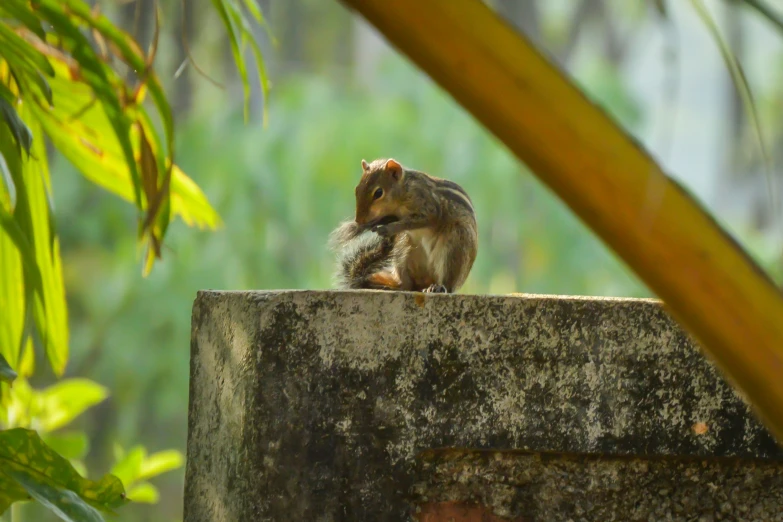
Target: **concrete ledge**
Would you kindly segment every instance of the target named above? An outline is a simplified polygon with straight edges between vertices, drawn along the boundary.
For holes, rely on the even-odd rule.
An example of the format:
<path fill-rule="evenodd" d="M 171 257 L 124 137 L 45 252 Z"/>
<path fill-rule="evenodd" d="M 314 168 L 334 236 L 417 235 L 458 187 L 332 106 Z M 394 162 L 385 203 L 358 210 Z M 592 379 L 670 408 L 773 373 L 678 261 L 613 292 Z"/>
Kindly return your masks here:
<path fill-rule="evenodd" d="M 528 296 L 425 295 L 412 293 L 287 291 L 283 292 L 200 292 L 193 308 L 188 456 L 185 498 L 185 522 L 272 520 L 410 520 L 426 503 L 422 489 L 428 469 L 417 455 L 432 448 L 461 448 L 600 455 L 606 458 L 663 459 L 671 484 L 680 484 L 685 468 L 677 468 L 682 457 L 707 459 L 711 466 L 735 466 L 720 460 L 729 457 L 745 466 L 762 466 L 774 484 L 781 484 L 783 451 L 656 301 Z M 736 503 L 753 510 L 761 502 L 748 495 Z M 783 511 L 783 503 L 770 492 L 763 501 Z M 616 487 L 645 492 L 640 481 Z M 564 520 L 555 513 L 554 519 L 540 514 L 524 520 Z M 512 509 L 506 505 L 492 511 L 498 517 Z M 573 475 L 574 487 L 589 474 Z"/>

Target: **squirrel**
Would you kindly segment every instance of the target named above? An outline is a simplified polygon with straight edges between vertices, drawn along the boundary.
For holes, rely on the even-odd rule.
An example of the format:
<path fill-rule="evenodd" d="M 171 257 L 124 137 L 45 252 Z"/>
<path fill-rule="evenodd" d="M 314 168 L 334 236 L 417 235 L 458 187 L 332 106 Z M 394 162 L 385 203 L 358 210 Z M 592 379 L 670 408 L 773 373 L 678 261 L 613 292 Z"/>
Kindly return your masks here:
<path fill-rule="evenodd" d="M 337 284 L 339 288 L 358 289 L 377 289 L 439 293 L 454 293 L 465 283 L 476 257 L 478 248 L 478 232 L 475 212 L 470 198 L 464 189 L 456 183 L 404 167 L 394 159 L 380 159 L 369 163 L 362 159 L 362 176 L 355 190 L 356 205 L 355 220 L 342 222 L 330 235 L 330 245 L 338 254 Z"/>

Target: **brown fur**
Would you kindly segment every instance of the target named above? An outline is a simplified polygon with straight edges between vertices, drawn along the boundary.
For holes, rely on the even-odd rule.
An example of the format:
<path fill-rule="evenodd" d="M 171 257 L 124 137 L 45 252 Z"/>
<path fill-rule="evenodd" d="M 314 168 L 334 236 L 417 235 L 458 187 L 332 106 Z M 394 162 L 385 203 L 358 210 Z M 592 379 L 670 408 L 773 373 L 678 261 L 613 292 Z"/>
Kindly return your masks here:
<path fill-rule="evenodd" d="M 348 288 L 381 288 L 414 291 L 440 291 L 455 292 L 464 284 L 475 260 L 478 246 L 477 224 L 471 200 L 462 187 L 452 181 L 432 177 L 422 172 L 404 168 L 394 160 L 376 160 L 371 163 L 362 161 L 362 176 L 355 189 L 356 203 L 355 221 L 344 225 L 332 234 L 343 235 L 342 249 L 345 253 L 352 241 L 366 232 L 375 232 L 363 240 L 372 247 L 360 248 L 353 247 L 351 253 L 346 255 L 342 275 Z M 382 192 L 381 197 L 376 197 L 379 188 Z"/>

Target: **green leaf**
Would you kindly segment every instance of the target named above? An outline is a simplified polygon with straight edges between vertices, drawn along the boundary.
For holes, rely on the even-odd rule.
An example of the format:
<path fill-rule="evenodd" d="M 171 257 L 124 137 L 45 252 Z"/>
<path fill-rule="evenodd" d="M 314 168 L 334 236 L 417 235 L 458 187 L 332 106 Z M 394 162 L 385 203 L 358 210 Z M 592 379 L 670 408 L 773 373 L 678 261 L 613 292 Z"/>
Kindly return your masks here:
<path fill-rule="evenodd" d="M 253 32 L 239 5 L 233 0 L 213 0 L 213 4 L 219 14 L 228 33 L 234 59 L 242 80 L 244 92 L 244 113 L 245 121 L 248 121 L 250 90 L 246 67 L 242 53 L 245 43 L 249 42 L 256 62 L 263 99 L 263 125 L 267 125 L 267 113 L 269 82 L 263 57 Z M 244 0 L 245 5 L 261 26 L 266 27 L 265 21 L 255 0 Z"/>
<path fill-rule="evenodd" d="M 85 432 L 79 431 L 73 432 L 42 434 L 43 441 L 55 451 L 63 457 L 72 461 L 81 459 L 87 454 L 89 447 L 89 440 Z"/>
<path fill-rule="evenodd" d="M 98 510 L 88 504 L 74 492 L 66 489 L 61 489 L 41 480 L 39 476 L 29 472 L 25 469 L 16 469 L 12 467 L 3 471 L 3 473 L 18 484 L 33 498 L 45 506 L 63 520 L 71 522 L 105 522 Z"/>
<path fill-rule="evenodd" d="M 22 60 L 26 61 L 40 71 L 50 76 L 54 74 L 46 56 L 4 24 L 0 23 L 0 47 L 1 53 L 8 61 L 10 56 L 15 56 Z"/>
<path fill-rule="evenodd" d="M 29 154 L 32 143 L 33 136 L 30 130 L 18 115 L 11 102 L 2 93 L 3 89 L 8 90 L 0 83 L 0 115 L 8 126 L 13 136 L 19 150 L 23 149 Z"/>
<path fill-rule="evenodd" d="M 87 39 L 74 24 L 64 10 L 66 6 L 69 11 L 86 9 L 89 13 L 89 6 L 81 1 L 40 0 L 37 4 L 38 14 L 53 26 L 54 31 L 70 48 L 71 54 L 80 67 L 81 78 L 89 85 L 103 109 L 119 144 L 133 181 L 134 201 L 137 207 L 141 209 L 141 185 L 130 137 L 131 121 L 123 109 L 113 83 L 117 78 L 115 73 L 96 55 Z"/>
<path fill-rule="evenodd" d="M 24 184 L 26 204 L 31 218 L 32 232 L 37 265 L 41 274 L 43 289 L 42 298 L 35 301 L 34 316 L 50 365 L 57 376 L 62 375 L 67 363 L 69 350 L 68 345 L 69 334 L 66 302 L 59 245 L 54 228 L 54 217 L 49 195 L 50 179 L 46 150 L 42 128 L 35 119 L 29 105 L 20 113 L 29 124 L 35 138 L 33 142 L 33 154 L 23 162 Z"/>
<path fill-rule="evenodd" d="M 69 461 L 76 471 L 81 475 L 85 477 L 87 477 L 87 469 L 85 465 L 81 460 L 73 459 L 69 459 Z"/>
<path fill-rule="evenodd" d="M 735 87 L 751 120 L 757 139 L 761 156 L 765 167 L 765 175 L 773 216 L 777 217 L 779 210 L 777 206 L 776 189 L 773 180 L 772 160 L 768 153 L 765 143 L 756 104 L 753 98 L 752 91 L 739 61 L 732 52 L 728 44 L 722 37 L 717 24 L 702 0 L 691 0 L 692 5 L 714 39 L 718 45 L 722 57 L 728 69 Z"/>
<path fill-rule="evenodd" d="M 110 473 L 118 478 L 127 486 L 132 485 L 137 479 L 141 470 L 142 463 L 146 455 L 146 451 L 143 446 L 136 446 L 126 453 L 112 468 Z"/>
<path fill-rule="evenodd" d="M 58 382 L 41 392 L 43 400 L 43 409 L 39 419 L 41 429 L 45 431 L 53 431 L 66 425 L 89 408 L 105 400 L 109 395 L 107 389 L 94 382 L 87 379 L 67 379 Z"/>
<path fill-rule="evenodd" d="M 0 152 L 6 160 L 7 166 L 17 193 L 17 200 L 13 213 L 3 205 L 0 205 L 0 242 L 5 244 L 0 261 L 6 269 L 0 278 L 0 299 L 7 300 L 9 306 L 8 321 L 2 323 L 3 327 L 0 336 L 5 344 L 0 347 L 9 363 L 17 368 L 18 357 L 28 342 L 31 331 L 31 319 L 34 307 L 39 317 L 45 314 L 44 280 L 37 260 L 35 244 L 31 239 L 35 237 L 34 221 L 27 190 L 22 159 L 16 148 L 12 146 L 13 139 L 8 125 L 0 125 Z M 45 342 L 48 333 L 45 329 L 39 331 Z M 12 339 L 17 339 L 18 344 L 14 346 Z"/>
<path fill-rule="evenodd" d="M 46 445 L 35 431 L 19 428 L 0 432 L 0 515 L 14 502 L 27 499 L 31 496 L 51 509 L 64 520 L 81 521 L 103 521 L 97 510 L 110 513 L 127 502 L 122 484 L 117 477 L 107 475 L 97 482 L 86 479 L 78 474 L 70 463 Z"/>
<path fill-rule="evenodd" d="M 267 123 L 268 93 L 269 87 L 268 78 L 265 65 L 261 51 L 247 20 L 243 15 L 239 7 L 234 4 L 230 1 L 226 1 L 224 4 L 233 21 L 238 25 L 241 31 L 242 38 L 242 42 L 249 41 L 255 58 L 259 77 L 259 82 L 262 89 L 263 99 L 263 124 L 265 127 Z M 254 0 L 248 0 L 248 3 L 254 4 Z"/>
<path fill-rule="evenodd" d="M 10 213 L 16 205 L 16 188 L 7 162 L 2 152 L 0 152 L 0 179 L 2 179 L 5 190 L 4 197 L 0 198 L 0 204 L 4 207 L 6 211 Z"/>
<path fill-rule="evenodd" d="M 41 39 L 45 39 L 45 34 L 40 21 L 26 5 L 20 5 L 20 2 L 6 0 L 0 8 L 0 13 L 4 12 L 10 17 L 17 20 L 29 29 Z"/>
<path fill-rule="evenodd" d="M 10 384 L 17 378 L 17 373 L 13 370 L 4 356 L 0 352 L 0 381 L 6 382 Z"/>
<path fill-rule="evenodd" d="M 131 487 L 128 492 L 128 499 L 133 502 L 140 503 L 154 504 L 158 502 L 159 498 L 159 491 L 155 486 L 147 482 L 142 482 Z"/>
<path fill-rule="evenodd" d="M 4 24 L 0 24 L 0 57 L 5 59 L 22 96 L 27 93 L 34 94 L 32 86 L 36 87 L 41 95 L 51 104 L 51 93 L 44 75 L 52 75 L 52 69 L 46 56 L 28 42 L 11 30 Z"/>
<path fill-rule="evenodd" d="M 195 225 L 201 228 L 215 229 L 223 224 L 219 215 L 210 204 L 206 196 L 196 183 L 183 172 L 175 164 L 172 170 L 171 191 L 171 211 L 173 215 L 178 215 L 189 226 Z"/>
<path fill-rule="evenodd" d="M 54 108 L 47 110 L 33 105 L 32 110 L 54 145 L 88 180 L 128 201 L 133 202 L 133 185 L 127 166 L 122 157 L 121 148 L 100 105 L 90 102 L 94 99 L 90 88 L 85 84 L 71 80 L 66 65 L 56 60 L 51 60 L 57 75 L 50 81 L 58 103 Z M 195 224 L 202 228 L 214 228 L 220 224 L 219 217 L 199 187 L 174 164 L 171 174 L 171 213 L 179 216 L 189 225 Z M 153 139 L 154 152 L 159 153 Z M 79 113 L 79 119 L 74 119 L 72 115 Z"/>
<path fill-rule="evenodd" d="M 160 179 L 158 197 L 151 201 L 147 201 L 147 215 L 140 229 L 140 237 L 148 232 L 159 258 L 158 243 L 162 242 L 166 232 L 170 216 L 170 194 L 169 190 L 171 171 L 169 165 L 173 163 L 174 131 L 173 112 L 156 74 L 131 37 L 120 30 L 103 15 L 95 15 L 86 3 L 80 0 L 62 0 L 69 12 L 74 14 L 117 47 L 122 57 L 137 73 L 151 94 L 163 124 L 166 140 L 165 150 L 153 127 L 149 125 L 144 128 L 146 135 L 152 137 L 152 144 L 157 151 L 156 161 L 158 165 L 157 172 Z M 132 171 L 137 203 L 141 209 L 138 191 L 141 186 L 136 172 Z M 146 119 L 146 113 L 141 106 L 131 108 L 138 112 L 142 119 Z M 42 0 L 51 5 L 58 5 L 52 0 Z"/>
<path fill-rule="evenodd" d="M 0 323 L 3 327 L 0 334 L 3 344 L 0 349 L 11 364 L 15 364 L 25 347 L 29 343 L 30 305 L 34 293 L 41 299 L 43 285 L 40 271 L 35 261 L 35 254 L 23 232 L 10 213 L 0 206 L 0 244 L 3 248 L 0 252 L 0 264 L 4 269 L 0 274 L 0 304 L 5 300 L 8 304 L 5 316 L 7 320 Z M 0 147 L 3 141 L 0 137 Z"/>
<path fill-rule="evenodd" d="M 24 344 L 29 345 L 29 339 L 26 340 L 26 301 L 24 283 L 24 275 L 21 258 L 17 247 L 4 228 L 0 225 L 0 308 L 3 312 L 0 316 L 0 353 L 12 368 L 19 370 L 19 355 L 20 347 Z M 5 209 L 0 204 L 0 214 L 9 215 Z"/>
<path fill-rule="evenodd" d="M 150 478 L 181 467 L 184 463 L 184 457 L 181 452 L 174 450 L 167 450 L 155 453 L 146 458 L 142 461 L 138 475 L 136 480 L 142 480 Z"/>

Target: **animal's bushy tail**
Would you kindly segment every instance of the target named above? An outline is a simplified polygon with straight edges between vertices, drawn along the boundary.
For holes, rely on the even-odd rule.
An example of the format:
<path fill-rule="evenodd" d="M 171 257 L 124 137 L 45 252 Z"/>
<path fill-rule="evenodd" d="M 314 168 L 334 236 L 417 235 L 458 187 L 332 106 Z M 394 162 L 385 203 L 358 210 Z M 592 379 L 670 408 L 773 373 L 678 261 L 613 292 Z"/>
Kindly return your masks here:
<path fill-rule="evenodd" d="M 400 283 L 393 269 L 393 259 L 395 247 L 395 240 L 391 237 L 384 238 L 373 232 L 368 231 L 360 232 L 357 224 L 352 221 L 345 221 L 330 235 L 330 247 L 337 255 L 337 267 L 335 275 L 335 283 L 338 289 L 393 289 L 399 287 Z"/>

